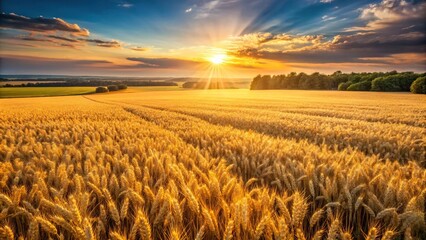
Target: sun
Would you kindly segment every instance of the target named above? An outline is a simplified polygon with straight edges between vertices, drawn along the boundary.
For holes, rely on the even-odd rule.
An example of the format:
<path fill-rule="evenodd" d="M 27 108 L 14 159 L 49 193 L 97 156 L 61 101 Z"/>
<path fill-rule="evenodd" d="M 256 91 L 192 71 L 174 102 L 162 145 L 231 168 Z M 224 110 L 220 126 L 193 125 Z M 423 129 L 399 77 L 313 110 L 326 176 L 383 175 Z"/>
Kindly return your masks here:
<path fill-rule="evenodd" d="M 209 60 L 212 63 L 216 65 L 220 65 L 220 64 L 224 63 L 225 60 L 227 56 L 225 55 L 227 54 L 219 53 L 221 54 L 216 54 L 210 57 Z"/>

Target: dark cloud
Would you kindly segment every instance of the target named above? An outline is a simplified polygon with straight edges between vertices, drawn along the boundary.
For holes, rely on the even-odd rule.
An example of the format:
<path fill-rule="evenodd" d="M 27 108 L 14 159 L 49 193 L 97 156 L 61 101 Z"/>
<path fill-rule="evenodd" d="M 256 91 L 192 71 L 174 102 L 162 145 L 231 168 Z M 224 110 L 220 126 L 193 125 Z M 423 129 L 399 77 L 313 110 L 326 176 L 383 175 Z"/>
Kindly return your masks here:
<path fill-rule="evenodd" d="M 148 49 L 150 48 L 140 47 L 132 47 L 129 49 L 136 51 L 142 51 L 142 52 L 150 50 Z"/>
<path fill-rule="evenodd" d="M 43 42 L 53 42 L 52 40 L 43 38 L 40 38 L 28 36 L 22 36 L 17 38 L 20 40 L 27 41 Z"/>
<path fill-rule="evenodd" d="M 37 37 L 32 37 L 33 33 L 28 37 L 18 37 L 19 40 L 30 41 L 49 42 L 56 43 L 60 46 L 71 47 L 75 47 L 75 45 L 62 43 L 52 40 L 57 40 L 72 43 L 85 43 L 83 42 L 93 43 L 100 47 L 115 48 L 119 48 L 123 45 L 115 40 L 107 40 L 83 38 L 89 36 L 89 32 L 87 29 L 81 28 L 76 24 L 71 24 L 59 18 L 54 18 L 50 19 L 41 17 L 37 18 L 31 18 L 11 13 L 10 14 L 2 13 L 1 15 L 0 28 L 14 29 L 28 31 L 32 33 L 37 32 L 39 36 Z M 55 35 L 52 34 L 48 35 L 47 34 L 52 32 L 59 33 Z M 62 35 L 65 33 L 70 33 L 67 37 Z"/>
<path fill-rule="evenodd" d="M 290 42 L 286 45 L 268 46 L 268 43 L 264 43 L 257 46 L 245 47 L 241 47 L 229 53 L 241 57 L 248 57 L 260 59 L 267 59 L 285 62 L 326 63 L 363 62 L 367 62 L 364 58 L 376 58 L 385 57 L 396 54 L 413 53 L 426 53 L 425 35 L 417 32 L 412 33 L 383 37 L 372 34 L 358 34 L 343 36 L 338 35 L 331 39 L 316 42 L 310 41 L 302 42 L 298 45 Z"/>
<path fill-rule="evenodd" d="M 28 44 L 15 43 L 12 45 L 27 47 L 36 47 L 36 46 Z"/>
<path fill-rule="evenodd" d="M 32 35 L 28 35 L 30 36 L 22 36 L 10 37 L 10 39 L 15 39 L 23 41 L 44 42 L 46 42 L 54 44 L 58 46 L 60 46 L 71 47 L 76 48 L 76 46 L 81 46 L 81 44 L 88 43 L 94 43 L 95 45 L 100 47 L 119 48 L 122 46 L 120 42 L 114 40 L 110 41 L 108 41 L 97 39 L 76 38 L 72 38 L 60 36 L 52 35 L 46 35 L 48 36 L 43 35 L 35 37 Z M 74 44 L 69 44 L 72 43 Z"/>
<path fill-rule="evenodd" d="M 194 67 L 202 63 L 200 62 L 180 59 L 170 58 L 126 58 L 131 61 L 139 62 L 140 63 L 133 67 L 142 68 L 187 68 Z"/>
<path fill-rule="evenodd" d="M 52 35 L 48 35 L 47 37 L 51 38 L 65 41 L 69 42 L 73 42 L 75 43 L 80 41 L 77 39 L 69 38 L 60 36 Z"/>
<path fill-rule="evenodd" d="M 371 4 L 360 10 L 359 19 L 363 21 L 362 25 L 350 27 L 346 29 L 346 33 L 343 33 L 335 39 L 334 47 L 338 49 L 356 49 L 368 55 L 373 53 L 379 56 L 385 56 L 390 54 L 405 53 L 411 53 L 426 52 L 426 13 L 426 1 L 391 0 L 383 0 L 381 3 Z"/>
<path fill-rule="evenodd" d="M 97 39 L 86 39 L 80 38 L 79 40 L 87 42 L 94 43 L 98 46 L 102 47 L 115 48 L 119 48 L 121 47 L 121 43 L 117 41 L 114 40 L 108 41 Z"/>
<path fill-rule="evenodd" d="M 374 33 L 368 34 L 358 34 L 343 36 L 336 36 L 333 43 L 331 45 L 332 49 L 343 50 L 351 50 L 349 49 L 358 50 L 362 54 L 372 54 L 383 55 L 399 53 L 410 52 L 425 52 L 426 48 L 426 34 L 419 32 L 409 32 L 407 33 L 391 35 L 379 35 Z"/>
<path fill-rule="evenodd" d="M 60 46 L 65 47 L 76 48 L 76 46 L 72 44 L 68 44 L 65 43 L 61 44 L 60 45 Z"/>
<path fill-rule="evenodd" d="M 1 13 L 0 29 L 1 28 L 16 29 L 28 31 L 43 32 L 53 32 L 57 31 L 68 32 L 77 35 L 83 36 L 87 36 L 90 34 L 88 30 L 84 28 L 80 28 L 77 24 L 72 24 L 65 21 L 59 18 L 42 18 L 44 17 L 32 18 L 22 16 L 12 13 L 7 14 L 5 13 Z"/>
<path fill-rule="evenodd" d="M 426 1 L 384 0 L 379 3 L 369 5 L 359 11 L 359 17 L 361 25 L 349 28 L 333 36 L 327 36 L 294 35 L 275 33 L 253 33 L 243 35 L 234 40 L 234 46 L 229 54 L 260 59 L 267 59 L 279 61 L 285 63 L 310 63 L 314 64 L 327 63 L 370 63 L 385 64 L 389 61 L 403 63 L 416 62 L 420 67 L 423 60 L 419 62 L 405 56 L 412 56 L 426 53 L 426 15 Z M 426 63 L 421 69 L 426 70 Z"/>
<path fill-rule="evenodd" d="M 370 4 L 360 10 L 359 20 L 363 21 L 361 25 L 354 26 L 346 29 L 348 31 L 353 31 L 357 32 L 361 31 L 372 32 L 388 32 L 390 31 L 394 33 L 400 31 L 411 29 L 411 31 L 416 31 L 425 30 L 426 6 L 426 1 L 394 0 L 382 0 L 380 3 Z"/>

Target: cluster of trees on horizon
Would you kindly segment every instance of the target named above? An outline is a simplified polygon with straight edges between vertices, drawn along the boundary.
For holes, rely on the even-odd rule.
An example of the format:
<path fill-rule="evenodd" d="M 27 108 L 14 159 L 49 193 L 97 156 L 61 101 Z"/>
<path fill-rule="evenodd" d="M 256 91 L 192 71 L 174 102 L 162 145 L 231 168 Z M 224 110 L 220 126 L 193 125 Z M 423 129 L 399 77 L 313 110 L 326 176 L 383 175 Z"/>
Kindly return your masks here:
<path fill-rule="evenodd" d="M 114 91 L 124 90 L 127 89 L 127 85 L 123 84 L 119 84 L 117 85 L 109 85 L 106 87 L 100 86 L 96 88 L 95 92 L 98 93 L 104 93 Z"/>
<path fill-rule="evenodd" d="M 283 89 L 319 90 L 361 91 L 372 91 L 395 92 L 401 92 L 426 93 L 426 73 L 402 72 L 398 73 L 397 71 L 385 72 L 375 72 L 369 73 L 365 72 L 361 73 L 342 73 L 341 71 L 337 71 L 332 74 L 328 75 L 317 72 L 309 75 L 302 72 L 298 74 L 294 72 L 288 74 L 276 75 L 258 75 L 251 81 L 250 90 Z"/>
<path fill-rule="evenodd" d="M 65 87 L 84 86 L 95 87 L 99 86 L 123 84 L 129 86 L 177 86 L 178 84 L 174 82 L 166 81 L 147 81 L 143 80 L 139 81 L 131 80 L 116 81 L 98 80 L 90 80 L 74 79 L 72 80 L 66 80 L 56 81 L 50 80 L 50 82 L 32 82 L 24 83 L 16 85 L 8 83 L 0 87 Z M 18 81 L 23 81 L 22 79 Z"/>

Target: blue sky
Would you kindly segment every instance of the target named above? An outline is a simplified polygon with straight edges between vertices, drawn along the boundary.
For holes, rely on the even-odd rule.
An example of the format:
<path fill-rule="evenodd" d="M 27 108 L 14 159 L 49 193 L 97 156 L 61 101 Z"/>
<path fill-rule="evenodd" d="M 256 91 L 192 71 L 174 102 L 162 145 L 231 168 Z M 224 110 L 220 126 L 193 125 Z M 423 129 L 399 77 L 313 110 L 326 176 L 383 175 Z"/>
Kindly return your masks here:
<path fill-rule="evenodd" d="M 4 0 L 2 4 L 1 42 L 2 64 L 0 74 L 21 74 L 31 70 L 41 74 L 71 74 L 78 70 L 83 74 L 136 75 L 152 76 L 169 75 L 175 76 L 198 75 L 207 65 L 210 55 L 226 53 L 226 65 L 231 75 L 249 76 L 255 73 L 283 73 L 291 71 L 321 72 L 346 71 L 425 70 L 425 1 L 393 0 L 370 1 L 326 0 L 180 0 L 158 1 L 141 0 L 137 1 L 96 0 L 88 1 L 60 1 Z M 46 26 L 43 19 L 51 20 Z M 68 60 L 70 69 L 65 68 Z M 63 61 L 64 67 L 57 67 Z"/>
<path fill-rule="evenodd" d="M 97 0 L 87 1 L 53 1 L 15 0 L 13 1 L 3 1 L 3 12 L 17 14 L 30 17 L 42 16 L 48 18 L 57 17 L 90 29 L 94 29 L 97 34 L 131 42 L 136 41 L 144 41 L 151 42 L 169 39 L 178 40 L 182 29 L 180 27 L 208 24 L 212 21 L 220 21 L 220 17 L 237 13 L 237 17 L 247 23 L 244 33 L 263 31 L 278 32 L 329 34 L 339 32 L 345 28 L 352 25 L 358 14 L 359 8 L 375 1 L 341 1 L 337 0 L 327 3 L 313 0 L 297 1 L 275 0 L 233 0 L 213 1 L 181 0 L 159 1 L 146 0 L 134 1 Z M 342 21 L 322 30 L 318 30 L 322 25 L 322 17 L 326 15 L 337 18 Z M 210 10 L 209 3 L 213 3 Z M 190 13 L 185 11 L 190 9 Z"/>

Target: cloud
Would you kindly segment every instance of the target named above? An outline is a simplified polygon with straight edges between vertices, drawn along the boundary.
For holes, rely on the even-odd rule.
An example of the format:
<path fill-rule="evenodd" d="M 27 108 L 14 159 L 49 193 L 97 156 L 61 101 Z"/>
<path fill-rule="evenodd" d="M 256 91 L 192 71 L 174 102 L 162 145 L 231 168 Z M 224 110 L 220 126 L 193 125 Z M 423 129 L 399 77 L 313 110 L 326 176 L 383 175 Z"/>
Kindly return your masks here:
<path fill-rule="evenodd" d="M 27 36 L 19 35 L 21 36 L 12 37 L 8 39 L 23 41 L 44 42 L 51 43 L 57 46 L 73 47 L 74 48 L 84 45 L 86 43 L 92 43 L 97 46 L 101 47 L 112 48 L 118 48 L 122 47 L 122 43 L 118 41 L 114 40 L 91 39 L 85 38 L 76 38 L 68 37 L 53 35 L 37 35 L 35 36 L 31 35 Z M 130 49 L 137 51 L 146 51 L 148 48 L 142 48 L 136 47 Z M 35 47 L 37 46 L 32 46 Z"/>
<path fill-rule="evenodd" d="M 220 1 L 221 0 L 213 0 L 205 3 L 200 7 L 198 8 L 198 12 L 196 16 L 198 18 L 204 18 L 208 17 L 213 10 L 219 5 Z"/>
<path fill-rule="evenodd" d="M 390 71 L 395 70 L 400 71 L 426 72 L 426 56 L 421 53 L 412 53 L 408 54 L 394 54 L 384 57 L 379 57 L 361 58 L 354 62 L 332 62 L 325 64 L 321 62 L 311 63 L 289 63 L 285 65 L 299 71 L 303 71 L 307 70 L 313 72 L 327 72 L 334 71 L 337 69 L 341 70 L 345 72 L 362 71 L 372 72 L 373 71 Z"/>
<path fill-rule="evenodd" d="M 424 33 L 420 32 L 408 32 L 403 34 L 393 33 L 386 35 L 378 35 L 374 33 L 359 33 L 350 35 L 342 36 L 339 35 L 334 37 L 333 41 L 329 45 L 330 51 L 339 52 L 350 54 L 356 59 L 362 59 L 374 57 L 386 57 L 391 55 L 424 52 L 426 51 L 426 37 Z"/>
<path fill-rule="evenodd" d="M 67 32 L 71 33 L 75 35 L 84 36 L 89 36 L 90 32 L 84 28 L 80 28 L 80 25 L 68 23 L 60 18 L 45 18 L 41 17 L 35 18 L 31 18 L 19 15 L 12 13 L 7 14 L 2 12 L 1 15 L 0 28 L 15 29 L 33 32 L 56 32 L 58 31 L 63 32 Z"/>
<path fill-rule="evenodd" d="M 416 27 L 416 23 L 421 23 L 425 21 L 426 2 L 422 1 L 393 0 L 392 0 L 382 0 L 382 2 L 375 4 L 370 4 L 366 7 L 361 9 L 359 19 L 363 21 L 366 25 L 362 26 L 355 26 L 347 29 L 347 31 L 376 31 L 389 28 L 398 29 L 411 27 L 412 28 Z M 419 25 L 424 25 L 424 23 Z"/>
<path fill-rule="evenodd" d="M 328 16 L 329 15 L 324 15 L 322 18 L 323 21 L 330 21 L 336 19 L 336 17 Z"/>
<path fill-rule="evenodd" d="M 102 47 L 115 48 L 120 48 L 122 46 L 121 43 L 115 40 L 108 41 L 97 39 L 84 39 L 80 38 L 79 40 L 87 42 L 94 43 L 98 46 Z"/>
<path fill-rule="evenodd" d="M 40 38 L 28 36 L 18 36 L 17 40 L 18 39 L 24 41 L 28 41 L 43 42 L 53 42 L 52 40 L 43 38 Z"/>
<path fill-rule="evenodd" d="M 402 28 L 402 30 L 407 30 L 415 27 L 417 25 L 413 25 L 406 27 Z"/>
<path fill-rule="evenodd" d="M 264 33 L 256 33 L 244 35 L 233 39 L 229 44 L 230 54 L 239 57 L 246 57 L 257 59 L 273 60 L 286 63 L 371 63 L 379 61 L 383 64 L 388 63 L 384 61 L 389 56 L 402 62 L 409 62 L 409 57 L 402 58 L 401 56 L 413 56 L 408 53 L 426 52 L 426 35 L 422 32 L 408 32 L 403 34 L 385 35 L 384 36 L 373 33 L 360 33 L 345 35 L 338 35 L 331 37 L 326 37 L 322 35 L 299 35 Z"/>
<path fill-rule="evenodd" d="M 72 44 L 63 43 L 61 44 L 60 45 L 60 46 L 65 47 L 76 48 L 76 46 Z"/>
<path fill-rule="evenodd" d="M 334 0 L 320 0 L 321 3 L 330 3 Z"/>
<path fill-rule="evenodd" d="M 65 73 L 72 74 L 83 70 L 104 69 L 109 69 L 114 66 L 111 62 L 104 60 L 95 60 L 97 59 L 89 60 L 50 58 L 38 57 L 24 56 L 6 55 L 2 57 L 2 70 L 6 73 L 10 73 L 15 74 L 24 71 L 25 73 L 36 74 L 49 72 L 51 75 L 56 73 L 61 74 Z"/>
<path fill-rule="evenodd" d="M 196 61 L 179 59 L 173 58 L 127 58 L 127 60 L 138 62 L 140 63 L 133 67 L 140 68 L 188 68 L 195 67 L 202 63 Z"/>
<path fill-rule="evenodd" d="M 15 39 L 23 41 L 44 42 L 49 42 L 54 44 L 57 46 L 71 47 L 75 48 L 77 44 L 92 43 L 99 47 L 114 48 L 121 48 L 123 44 L 115 40 L 104 40 L 87 38 L 90 34 L 89 30 L 80 27 L 76 24 L 70 24 L 59 18 L 54 18 L 50 19 L 41 17 L 37 18 L 30 18 L 12 13 L 8 14 L 2 13 L 1 15 L 0 28 L 19 30 L 29 32 L 29 36 L 22 36 L 12 37 Z M 0 38 L 6 39 L 5 35 Z"/>
<path fill-rule="evenodd" d="M 323 40 L 325 36 L 319 35 L 294 35 L 283 33 L 274 34 L 272 33 L 254 33 L 250 34 L 246 34 L 232 39 L 231 40 L 228 47 L 238 55 L 245 55 L 253 57 L 261 57 L 263 52 L 282 52 L 300 50 L 312 50 L 321 48 L 325 45 Z"/>
<path fill-rule="evenodd" d="M 343 34 L 335 39 L 333 47 L 339 49 L 356 49 L 360 52 L 366 55 L 373 55 L 376 57 L 386 57 L 391 55 L 424 52 L 426 51 L 426 36 L 424 31 L 426 19 L 425 13 L 426 11 L 426 2 L 422 1 L 390 0 L 383 0 L 379 3 L 375 4 L 370 4 L 364 8 L 360 9 L 359 19 L 363 21 L 364 26 L 356 26 L 346 29 L 347 34 Z"/>
<path fill-rule="evenodd" d="M 422 1 L 384 0 L 377 4 L 371 4 L 359 10 L 359 18 L 358 25 L 334 35 L 298 35 L 275 32 L 262 32 L 246 34 L 230 39 L 229 44 L 230 54 L 239 57 L 246 57 L 254 59 L 272 60 L 287 64 L 364 64 L 374 64 L 382 66 L 388 65 L 401 69 L 403 65 L 409 69 L 426 70 L 425 60 L 419 61 L 413 58 L 420 53 L 424 54 L 426 50 L 426 33 L 424 32 L 426 20 L 426 2 Z M 323 14 L 322 21 L 329 21 L 335 18 Z"/>
<path fill-rule="evenodd" d="M 72 43 L 79 45 L 81 45 L 85 43 L 92 43 L 96 45 L 96 46 L 110 48 L 118 48 L 122 47 L 122 43 L 119 42 L 115 40 L 108 41 L 104 40 L 97 39 L 75 38 L 71 38 L 53 35 L 42 36 L 34 37 L 30 35 L 31 36 L 18 36 L 13 38 L 13 39 L 23 41 L 44 42 L 53 43 L 59 46 L 65 46 L 69 47 Z M 132 50 L 141 51 L 145 51 L 141 48 L 132 48 Z M 74 48 L 77 45 L 73 45 Z"/>
<path fill-rule="evenodd" d="M 173 67 L 177 67 L 175 69 L 182 72 L 178 76 L 186 76 L 194 71 L 192 70 L 197 67 L 198 62 L 181 60 L 182 59 L 166 59 L 162 58 L 154 59 L 139 59 L 131 62 L 140 64 L 125 65 L 116 63 L 112 61 L 100 59 L 77 59 L 55 58 L 12 55 L 4 55 L 0 58 L 1 64 L 1 69 L 3 74 L 55 74 L 68 75 L 85 74 L 89 75 L 128 76 L 141 76 L 141 74 L 147 74 L 159 76 L 166 74 L 177 75 Z M 150 67 L 140 63 L 144 61 L 162 65 L 162 67 Z M 186 68 L 182 68 L 182 66 L 187 66 Z M 167 65 L 169 68 L 163 67 Z"/>
<path fill-rule="evenodd" d="M 130 48 L 131 50 L 144 52 L 149 50 L 149 48 L 144 47 L 140 47 L 136 46 L 138 47 L 132 47 Z"/>
<path fill-rule="evenodd" d="M 192 12 L 192 8 L 189 8 L 185 10 L 185 13 L 188 13 Z"/>
<path fill-rule="evenodd" d="M 134 4 L 128 3 L 121 3 L 116 6 L 118 6 L 124 8 L 130 8 L 134 6 Z"/>
<path fill-rule="evenodd" d="M 239 2 L 241 0 L 209 0 L 205 1 L 205 0 L 199 5 L 197 5 L 191 10 L 196 10 L 196 13 L 195 18 L 199 19 L 206 18 L 215 13 L 219 13 L 221 9 L 228 8 L 233 5 Z"/>
<path fill-rule="evenodd" d="M 41 46 L 29 45 L 23 45 L 19 43 L 17 43 L 16 40 L 22 41 L 39 42 L 43 42 L 54 45 L 55 46 L 76 48 L 76 45 L 73 44 L 81 42 L 79 40 L 63 37 L 53 35 L 49 35 L 45 37 L 44 36 L 40 37 L 40 36 L 35 37 L 31 35 L 27 36 L 17 36 L 13 38 L 8 38 L 13 40 L 16 42 L 14 42 L 10 44 L 17 45 L 18 45 L 30 47 L 39 47 Z M 68 43 L 64 43 L 64 41 L 66 42 Z"/>
<path fill-rule="evenodd" d="M 73 42 L 75 43 L 80 41 L 78 39 L 74 39 L 60 36 L 52 35 L 48 35 L 47 37 L 51 38 L 65 41 L 69 42 Z"/>
<path fill-rule="evenodd" d="M 409 62 L 413 64 L 424 65 L 422 66 L 426 65 L 426 57 L 424 54 L 418 53 L 411 53 L 407 54 L 403 53 L 404 54 L 394 54 L 384 57 L 382 57 L 360 58 L 363 60 L 370 61 L 374 61 L 383 63 L 394 64 L 392 65 L 403 64 Z"/>

